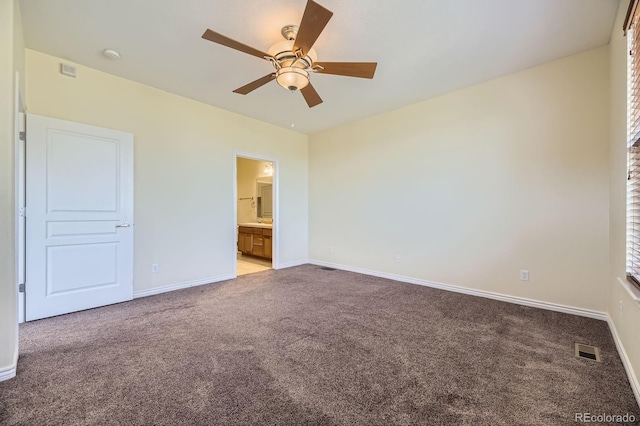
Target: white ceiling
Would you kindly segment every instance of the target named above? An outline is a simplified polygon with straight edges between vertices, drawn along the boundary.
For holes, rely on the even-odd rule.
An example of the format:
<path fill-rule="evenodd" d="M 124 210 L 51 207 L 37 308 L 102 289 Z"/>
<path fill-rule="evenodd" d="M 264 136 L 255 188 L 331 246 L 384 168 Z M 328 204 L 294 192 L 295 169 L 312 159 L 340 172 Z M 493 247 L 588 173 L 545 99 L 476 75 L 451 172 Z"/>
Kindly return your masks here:
<path fill-rule="evenodd" d="M 290 94 L 273 82 L 245 96 L 231 93 L 235 89 L 272 71 L 269 62 L 201 39 L 207 27 L 265 52 L 275 42 L 281 41 L 280 28 L 286 24 L 299 24 L 306 2 L 302 0 L 21 0 L 26 46 L 30 48 L 280 126 L 290 128 L 293 121 L 296 131 L 311 133 L 410 104 L 483 81 L 608 43 L 619 0 L 316 0 L 335 14 L 315 44 L 319 61 L 377 61 L 378 67 L 374 80 L 312 74 L 312 83 L 325 102 L 310 110 L 299 93 Z M 121 61 L 110 61 L 100 54 L 106 48 L 116 49 L 121 55 Z"/>

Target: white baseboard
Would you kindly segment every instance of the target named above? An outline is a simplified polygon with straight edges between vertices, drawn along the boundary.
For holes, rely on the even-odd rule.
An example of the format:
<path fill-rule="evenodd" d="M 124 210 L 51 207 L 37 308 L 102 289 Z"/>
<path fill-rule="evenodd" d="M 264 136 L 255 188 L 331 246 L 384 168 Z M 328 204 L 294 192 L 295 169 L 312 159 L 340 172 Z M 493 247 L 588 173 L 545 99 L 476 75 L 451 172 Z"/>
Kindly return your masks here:
<path fill-rule="evenodd" d="M 18 347 L 16 347 L 13 359 L 12 365 L 4 368 L 0 369 L 0 382 L 14 378 L 16 375 L 18 358 L 19 356 Z"/>
<path fill-rule="evenodd" d="M 311 263 L 306 259 L 302 260 L 294 261 L 292 262 L 280 263 L 276 269 L 284 269 L 303 265 Z"/>
<path fill-rule="evenodd" d="M 215 277 L 180 283 L 149 289 L 148 290 L 134 291 L 133 297 L 134 299 L 168 292 L 182 289 L 206 284 L 229 280 L 237 278 L 237 276 L 232 274 Z M 307 259 L 279 264 L 277 269 L 282 269 L 304 265 L 310 262 Z"/>
<path fill-rule="evenodd" d="M 610 329 L 617 349 L 625 369 L 635 397 L 638 404 L 640 407 L 640 383 L 631 363 L 624 347 L 618 333 L 614 323 L 612 319 L 608 316 L 607 320 Z"/>
<path fill-rule="evenodd" d="M 408 283 L 420 285 L 454 292 L 487 298 L 527 306 L 571 314 L 600 320 L 607 321 L 609 317 L 607 313 L 553 303 L 507 295 L 481 290 L 472 289 L 448 284 L 434 282 L 416 278 L 376 271 L 315 260 L 309 260 L 309 263 L 320 266 L 324 266 L 347 271 Z"/>
<path fill-rule="evenodd" d="M 236 278 L 234 275 L 230 274 L 221 276 L 209 278 L 174 284 L 156 288 L 134 292 L 133 297 L 134 299 L 142 297 L 150 296 L 186 288 L 208 284 L 217 282 L 224 281 Z"/>
<path fill-rule="evenodd" d="M 229 280 L 237 278 L 237 276 L 231 274 L 221 276 L 174 284 L 146 290 L 134 291 L 133 297 L 134 299 L 168 292 L 182 289 L 212 283 Z M 308 264 L 308 260 L 304 259 L 299 261 L 289 262 L 280 264 L 277 269 L 283 269 Z"/>

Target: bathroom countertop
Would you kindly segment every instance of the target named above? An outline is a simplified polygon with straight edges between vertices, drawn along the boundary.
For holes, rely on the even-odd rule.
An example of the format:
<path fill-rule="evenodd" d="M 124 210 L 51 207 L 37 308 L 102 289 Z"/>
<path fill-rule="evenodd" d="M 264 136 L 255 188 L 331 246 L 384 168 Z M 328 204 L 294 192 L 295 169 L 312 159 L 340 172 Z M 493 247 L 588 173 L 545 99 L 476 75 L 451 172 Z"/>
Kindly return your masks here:
<path fill-rule="evenodd" d="M 272 229 L 273 225 L 269 223 L 264 223 L 253 222 L 249 223 L 238 223 L 238 226 L 249 227 L 259 228 L 263 228 Z"/>

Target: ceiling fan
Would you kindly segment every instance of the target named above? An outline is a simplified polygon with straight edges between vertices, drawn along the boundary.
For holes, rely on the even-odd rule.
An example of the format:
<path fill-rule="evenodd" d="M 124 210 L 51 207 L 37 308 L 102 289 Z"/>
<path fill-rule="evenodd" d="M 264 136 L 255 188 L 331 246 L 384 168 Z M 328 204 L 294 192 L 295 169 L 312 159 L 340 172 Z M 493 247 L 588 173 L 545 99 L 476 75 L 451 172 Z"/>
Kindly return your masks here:
<path fill-rule="evenodd" d="M 267 53 L 241 43 L 209 29 L 203 34 L 202 38 L 257 57 L 268 60 L 275 67 L 275 72 L 260 78 L 233 91 L 239 94 L 245 95 L 275 79 L 279 85 L 288 90 L 293 91 L 299 90 L 310 108 L 324 102 L 310 83 L 310 73 L 320 73 L 373 79 L 377 64 L 373 62 L 316 62 L 317 58 L 316 52 L 312 47 L 332 16 L 332 12 L 312 0 L 308 0 L 300 25 L 287 25 L 283 27 L 281 33 L 286 40 L 275 44 L 269 48 Z"/>

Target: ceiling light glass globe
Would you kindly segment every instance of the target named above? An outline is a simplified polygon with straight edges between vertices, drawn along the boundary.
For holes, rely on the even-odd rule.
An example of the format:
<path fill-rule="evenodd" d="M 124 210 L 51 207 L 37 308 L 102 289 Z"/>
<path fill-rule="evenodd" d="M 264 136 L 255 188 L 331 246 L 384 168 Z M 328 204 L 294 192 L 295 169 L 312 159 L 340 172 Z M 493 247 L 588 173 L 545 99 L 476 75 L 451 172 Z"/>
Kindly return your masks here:
<path fill-rule="evenodd" d="M 276 79 L 279 85 L 285 88 L 285 89 L 293 91 L 302 89 L 309 84 L 309 76 L 308 72 L 300 68 L 294 67 L 284 67 L 279 69 L 276 73 Z"/>

